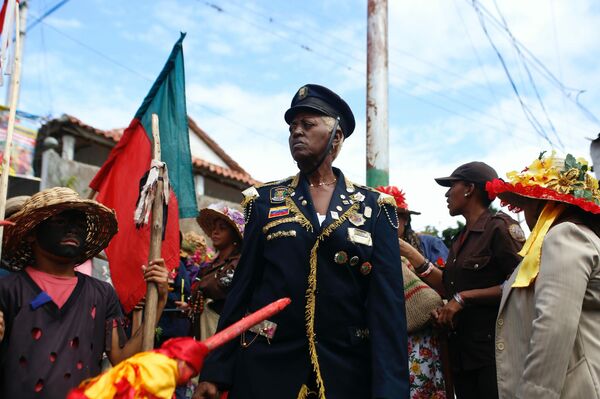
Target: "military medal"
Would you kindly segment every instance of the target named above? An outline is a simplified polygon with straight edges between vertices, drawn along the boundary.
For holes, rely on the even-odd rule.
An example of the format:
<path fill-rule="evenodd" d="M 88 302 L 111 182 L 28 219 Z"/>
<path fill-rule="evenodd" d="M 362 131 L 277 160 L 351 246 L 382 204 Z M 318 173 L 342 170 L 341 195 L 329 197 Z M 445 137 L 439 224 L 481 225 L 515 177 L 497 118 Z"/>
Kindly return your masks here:
<path fill-rule="evenodd" d="M 354 194 L 351 197 L 354 201 L 361 202 L 365 199 L 365 197 L 362 193 L 358 192 Z"/>
<path fill-rule="evenodd" d="M 275 187 L 271 189 L 270 194 L 270 199 L 271 203 L 276 203 L 283 202 L 288 193 L 287 191 L 287 187 L 281 186 L 277 187 Z"/>
<path fill-rule="evenodd" d="M 332 219 L 336 219 L 335 220 L 339 219 L 339 215 L 338 212 L 334 211 L 330 211 L 330 212 Z"/>
<path fill-rule="evenodd" d="M 344 209 L 342 207 L 338 205 L 339 206 L 336 206 L 337 211 L 341 211 L 340 212 Z"/>
<path fill-rule="evenodd" d="M 349 264 L 352 266 L 356 266 L 359 262 L 359 258 L 358 256 L 354 256 L 350 258 Z"/>
<path fill-rule="evenodd" d="M 348 240 L 354 243 L 368 246 L 372 246 L 372 238 L 370 232 L 356 228 L 348 228 Z"/>
<path fill-rule="evenodd" d="M 349 220 L 353 225 L 358 227 L 363 225 L 365 223 L 365 219 L 363 215 L 359 213 L 355 213 L 349 217 Z"/>
<path fill-rule="evenodd" d="M 368 206 L 365 206 L 364 211 L 364 215 L 366 218 L 370 218 L 372 214 L 372 208 Z"/>
<path fill-rule="evenodd" d="M 340 265 L 341 265 L 345 264 L 348 260 L 348 256 L 346 252 L 344 251 L 339 251 L 335 253 L 334 258 L 334 262 Z"/>
<path fill-rule="evenodd" d="M 368 275 L 371 271 L 372 270 L 372 266 L 370 262 L 364 262 L 360 267 L 360 273 L 364 275 Z"/>

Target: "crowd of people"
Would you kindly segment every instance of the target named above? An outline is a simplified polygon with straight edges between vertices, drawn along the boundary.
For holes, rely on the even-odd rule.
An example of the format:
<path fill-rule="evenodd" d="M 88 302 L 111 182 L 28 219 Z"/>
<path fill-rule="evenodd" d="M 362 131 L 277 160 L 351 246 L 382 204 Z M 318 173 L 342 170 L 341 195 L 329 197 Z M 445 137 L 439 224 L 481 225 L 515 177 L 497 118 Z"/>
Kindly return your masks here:
<path fill-rule="evenodd" d="M 445 188 L 449 214 L 467 221 L 448 249 L 440 238 L 414 231 L 410 222 L 420 213 L 407 205 L 404 192 L 397 186 L 371 188 L 351 182 L 333 163 L 356 127 L 353 112 L 343 99 L 323 85 L 305 85 L 296 92 L 284 117 L 289 127 L 289 149 L 299 169 L 297 175 L 248 188 L 243 192 L 242 211 L 221 202 L 200 210 L 198 225 L 204 236 L 192 231 L 180 234 L 180 265 L 169 274 L 162 259 L 153 260 L 141 269 L 146 281 L 157 283 L 159 295 L 156 346 L 176 336 L 205 339 L 254 311 L 284 296 L 292 299 L 288 308 L 207 355 L 197 382 L 176 388 L 175 398 L 215 399 L 300 398 L 458 399 L 485 398 L 600 398 L 600 205 L 600 189 L 585 159 L 542 153 L 530 166 L 501 180 L 494 168 L 480 161 L 461 164 L 448 176 L 434 179 Z M 114 212 L 93 200 L 82 199 L 69 188 L 51 188 L 24 199 L 7 216 L 3 244 L 3 268 L 12 271 L 0 279 L 0 396 L 8 398 L 62 398 L 82 381 L 100 374 L 104 354 L 113 365 L 141 351 L 142 322 L 137 309 L 125 316 L 112 285 L 75 271 L 77 266 L 101 252 L 118 229 Z M 513 211 L 523 211 L 530 235 L 508 214 L 489 207 L 496 196 Z"/>

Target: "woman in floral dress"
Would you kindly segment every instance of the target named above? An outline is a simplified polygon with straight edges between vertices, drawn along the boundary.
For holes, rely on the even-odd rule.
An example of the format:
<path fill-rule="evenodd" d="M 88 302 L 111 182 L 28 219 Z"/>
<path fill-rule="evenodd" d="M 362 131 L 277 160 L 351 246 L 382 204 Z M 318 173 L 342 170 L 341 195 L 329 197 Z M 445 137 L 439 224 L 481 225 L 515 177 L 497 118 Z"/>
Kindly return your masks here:
<path fill-rule="evenodd" d="M 439 338 L 429 322 L 427 325 L 416 331 L 409 331 L 408 338 L 408 347 L 410 378 L 410 399 L 447 399 L 444 381 Z M 415 271 L 412 264 L 407 259 L 412 251 L 418 252 L 440 267 L 444 265 L 448 251 L 441 239 L 428 235 L 418 235 L 411 228 L 411 215 L 421 213 L 409 210 L 403 192 L 394 186 L 377 187 L 377 190 L 393 196 L 396 201 L 398 220 L 398 235 L 400 242 L 403 266 Z M 414 278 L 412 281 L 404 280 L 407 311 L 407 318 L 410 318 L 411 294 L 422 288 L 430 289 L 413 274 Z"/>

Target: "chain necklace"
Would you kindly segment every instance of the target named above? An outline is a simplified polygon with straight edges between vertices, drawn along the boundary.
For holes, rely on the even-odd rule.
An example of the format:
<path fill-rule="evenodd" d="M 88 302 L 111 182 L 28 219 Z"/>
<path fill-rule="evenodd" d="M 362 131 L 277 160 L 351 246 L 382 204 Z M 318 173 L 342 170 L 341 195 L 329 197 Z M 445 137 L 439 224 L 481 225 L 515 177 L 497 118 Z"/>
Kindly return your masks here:
<path fill-rule="evenodd" d="M 332 181 L 328 182 L 320 182 L 316 184 L 310 183 L 309 186 L 312 187 L 319 187 L 324 186 L 331 185 L 337 182 L 337 178 L 334 178 Z"/>

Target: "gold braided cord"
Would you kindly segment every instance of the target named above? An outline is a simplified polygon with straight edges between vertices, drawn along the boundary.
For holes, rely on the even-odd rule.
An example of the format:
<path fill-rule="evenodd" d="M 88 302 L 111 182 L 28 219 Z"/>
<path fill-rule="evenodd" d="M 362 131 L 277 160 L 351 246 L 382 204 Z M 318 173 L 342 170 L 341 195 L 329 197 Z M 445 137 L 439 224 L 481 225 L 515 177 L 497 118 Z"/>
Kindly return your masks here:
<path fill-rule="evenodd" d="M 292 199 L 291 197 L 286 197 L 285 202 L 286 205 L 297 220 L 296 221 L 303 227 L 308 231 L 312 232 L 313 230 L 312 224 L 300 210 Z"/>
<path fill-rule="evenodd" d="M 272 186 L 276 185 L 281 184 L 293 178 L 295 176 L 289 176 L 289 177 L 282 179 L 264 183 L 259 183 L 254 186 L 254 187 L 259 188 L 263 187 Z"/>
<path fill-rule="evenodd" d="M 285 223 L 295 222 L 299 222 L 299 218 L 295 216 L 291 217 L 287 217 L 279 219 L 274 220 L 266 224 L 262 229 L 263 233 L 265 233 L 265 234 L 272 228 Z"/>
<path fill-rule="evenodd" d="M 284 237 L 296 237 L 297 233 L 296 230 L 291 230 L 287 231 L 277 231 L 273 233 L 268 234 L 266 238 L 266 239 L 270 241 L 271 240 Z"/>
<path fill-rule="evenodd" d="M 317 285 L 317 253 L 320 243 L 351 216 L 355 214 L 359 208 L 359 203 L 354 203 L 345 213 L 341 215 L 339 219 L 325 228 L 319 236 L 311 250 L 310 259 L 310 267 L 308 279 L 308 286 L 306 292 L 306 301 L 305 314 L 307 334 L 309 348 L 309 352 L 316 378 L 316 382 L 319 392 L 319 399 L 325 399 L 325 389 L 320 370 L 316 348 L 314 326 L 316 301 L 315 297 L 315 293 Z"/>
<path fill-rule="evenodd" d="M 310 393 L 313 393 L 309 389 L 305 384 L 303 384 L 298 394 L 297 399 L 306 399 Z"/>

